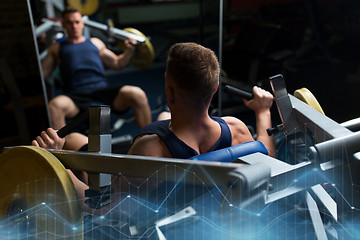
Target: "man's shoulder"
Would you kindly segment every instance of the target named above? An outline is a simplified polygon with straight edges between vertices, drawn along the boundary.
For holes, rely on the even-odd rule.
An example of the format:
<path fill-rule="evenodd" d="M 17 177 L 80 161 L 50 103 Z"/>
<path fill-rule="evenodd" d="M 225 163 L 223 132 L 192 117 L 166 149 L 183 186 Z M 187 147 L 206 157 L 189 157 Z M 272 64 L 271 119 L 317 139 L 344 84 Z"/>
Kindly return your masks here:
<path fill-rule="evenodd" d="M 104 42 L 98 38 L 94 37 L 91 37 L 90 39 L 91 43 L 95 45 L 98 49 L 104 49 L 106 46 Z"/>
<path fill-rule="evenodd" d="M 253 140 L 252 136 L 248 128 L 244 122 L 237 118 L 233 117 L 222 117 L 229 127 L 233 137 L 232 139 L 233 145 Z"/>
<path fill-rule="evenodd" d="M 56 42 L 52 44 L 48 47 L 48 52 L 54 54 L 58 54 L 59 52 L 60 46 L 60 42 Z"/>
<path fill-rule="evenodd" d="M 60 43 L 58 42 L 56 42 L 52 44 L 47 48 L 48 55 L 47 53 L 48 57 L 49 56 L 56 61 L 59 61 L 60 45 Z"/>
<path fill-rule="evenodd" d="M 245 125 L 241 120 L 235 117 L 229 116 L 225 116 L 220 119 L 222 119 L 230 126 L 241 126 Z"/>
<path fill-rule="evenodd" d="M 144 134 L 139 136 L 138 136 L 135 140 L 129 152 L 129 154 L 148 156 L 161 157 L 169 157 L 167 148 L 159 136 L 155 134 Z"/>

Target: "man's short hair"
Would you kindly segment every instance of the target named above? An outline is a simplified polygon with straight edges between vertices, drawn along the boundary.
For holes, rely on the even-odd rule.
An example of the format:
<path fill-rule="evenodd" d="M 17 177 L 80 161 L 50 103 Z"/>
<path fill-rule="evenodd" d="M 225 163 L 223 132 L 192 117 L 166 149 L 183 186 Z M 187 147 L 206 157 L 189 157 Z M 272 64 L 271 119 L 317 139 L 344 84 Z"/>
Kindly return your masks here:
<path fill-rule="evenodd" d="M 66 16 L 65 15 L 74 13 L 78 12 L 80 13 L 79 9 L 76 8 L 72 6 L 67 6 L 62 13 L 62 17 Z"/>
<path fill-rule="evenodd" d="M 211 50 L 196 43 L 187 42 L 189 43 L 177 43 L 170 47 L 168 53 L 166 73 L 170 75 L 175 82 L 176 86 L 181 89 L 185 90 L 193 96 L 196 96 L 202 98 L 207 98 L 212 97 L 217 87 L 219 79 L 220 68 L 218 60 L 214 52 Z"/>

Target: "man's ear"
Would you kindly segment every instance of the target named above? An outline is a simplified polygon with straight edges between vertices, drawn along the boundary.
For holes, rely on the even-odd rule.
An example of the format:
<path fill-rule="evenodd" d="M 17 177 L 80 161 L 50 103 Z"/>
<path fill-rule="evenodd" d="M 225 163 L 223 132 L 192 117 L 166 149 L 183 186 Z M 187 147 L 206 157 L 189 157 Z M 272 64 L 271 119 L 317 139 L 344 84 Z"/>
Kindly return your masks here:
<path fill-rule="evenodd" d="M 166 91 L 166 98 L 168 105 L 174 104 L 175 102 L 175 95 L 173 87 L 169 86 L 168 85 L 165 91 Z"/>
<path fill-rule="evenodd" d="M 219 86 L 219 82 L 218 80 L 216 88 L 213 94 L 215 94 L 218 90 Z"/>

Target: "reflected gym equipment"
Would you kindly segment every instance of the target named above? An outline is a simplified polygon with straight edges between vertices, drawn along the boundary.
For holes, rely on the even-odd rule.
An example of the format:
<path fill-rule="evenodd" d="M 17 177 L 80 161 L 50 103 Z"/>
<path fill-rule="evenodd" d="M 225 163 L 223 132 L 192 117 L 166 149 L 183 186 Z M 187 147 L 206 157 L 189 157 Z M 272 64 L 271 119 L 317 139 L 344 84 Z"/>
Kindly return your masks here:
<path fill-rule="evenodd" d="M 135 35 L 142 36 L 145 38 L 145 42 L 137 46 L 136 51 L 133 57 L 131 58 L 130 63 L 135 66 L 141 69 L 145 69 L 149 67 L 152 63 L 154 59 L 154 55 L 155 56 L 153 47 L 149 39 L 142 33 L 138 30 L 133 28 L 125 28 L 124 31 L 135 34 Z M 125 46 L 123 42 L 119 41 L 119 49 L 121 50 L 125 50 Z"/>
<path fill-rule="evenodd" d="M 148 37 L 146 37 L 143 33 L 136 29 L 132 28 L 126 28 L 122 30 L 112 27 L 112 24 L 107 25 L 103 24 L 90 20 L 87 16 L 83 16 L 84 25 L 89 27 L 107 32 L 110 38 L 114 38 L 120 40 L 119 45 L 121 50 L 125 50 L 124 45 L 122 42 L 130 38 L 134 39 L 138 42 L 135 53 L 130 62 L 134 66 L 142 69 L 147 68 L 151 65 L 154 59 L 154 50 L 152 45 Z"/>
<path fill-rule="evenodd" d="M 85 26 L 95 29 L 99 30 L 107 34 L 109 38 L 118 40 L 119 44 L 120 50 L 124 50 L 124 45 L 125 44 L 121 43 L 129 38 L 131 38 L 137 41 L 136 49 L 134 55 L 130 61 L 131 64 L 138 68 L 143 69 L 147 68 L 153 63 L 155 56 L 154 49 L 148 37 L 147 37 L 140 31 L 133 28 L 126 28 L 123 30 L 114 27 L 110 24 L 106 25 L 89 19 L 88 16 L 82 16 Z M 47 19 L 43 19 L 43 24 L 37 27 L 35 32 L 37 37 L 55 27 L 60 28 L 62 23 Z M 45 54 L 41 54 L 42 56 Z"/>
<path fill-rule="evenodd" d="M 67 0 L 68 4 L 76 8 L 80 11 L 82 15 L 91 15 L 95 13 L 98 10 L 100 2 L 99 0 L 80 0 L 82 1 L 74 0 Z"/>

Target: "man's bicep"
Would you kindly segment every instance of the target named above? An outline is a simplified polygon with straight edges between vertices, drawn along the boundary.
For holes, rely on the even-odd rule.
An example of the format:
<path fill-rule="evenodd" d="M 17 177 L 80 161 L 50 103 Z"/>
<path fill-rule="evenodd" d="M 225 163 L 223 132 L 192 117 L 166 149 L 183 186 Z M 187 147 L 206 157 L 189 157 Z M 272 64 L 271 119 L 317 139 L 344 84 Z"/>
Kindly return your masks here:
<path fill-rule="evenodd" d="M 54 69 L 56 65 L 56 62 L 51 55 L 51 54 L 48 53 L 46 57 L 43 59 L 41 63 L 42 73 L 44 77 L 45 78 L 46 78 L 51 74 Z"/>
<path fill-rule="evenodd" d="M 112 69 L 117 69 L 117 56 L 110 50 L 106 48 L 100 52 L 100 57 L 105 66 Z"/>
<path fill-rule="evenodd" d="M 55 68 L 57 64 L 57 51 L 59 51 L 59 49 L 58 45 L 52 45 L 48 48 L 46 57 L 41 61 L 41 65 L 42 71 L 44 78 L 47 78 L 52 73 Z"/>
<path fill-rule="evenodd" d="M 114 69 L 116 68 L 116 54 L 114 53 L 106 47 L 106 45 L 99 39 L 95 38 L 91 38 L 91 42 L 97 47 L 99 52 L 99 56 L 106 67 Z"/>

